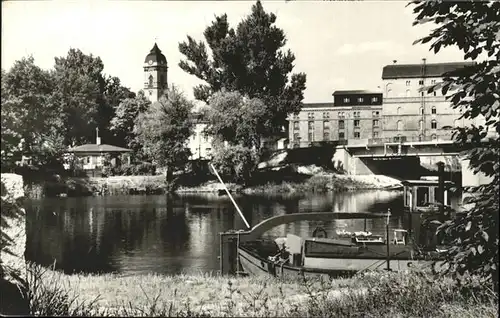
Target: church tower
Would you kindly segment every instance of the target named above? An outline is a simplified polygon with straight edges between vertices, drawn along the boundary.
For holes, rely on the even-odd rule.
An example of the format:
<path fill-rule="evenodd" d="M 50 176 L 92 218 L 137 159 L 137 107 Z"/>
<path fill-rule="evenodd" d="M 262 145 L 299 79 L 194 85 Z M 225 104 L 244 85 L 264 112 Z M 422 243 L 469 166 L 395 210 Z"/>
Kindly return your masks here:
<path fill-rule="evenodd" d="M 161 52 L 156 43 L 155 43 L 149 54 L 146 57 L 144 63 L 144 89 L 146 97 L 153 103 L 159 100 L 159 98 L 165 94 L 168 87 L 167 74 L 168 67 L 166 58 Z"/>

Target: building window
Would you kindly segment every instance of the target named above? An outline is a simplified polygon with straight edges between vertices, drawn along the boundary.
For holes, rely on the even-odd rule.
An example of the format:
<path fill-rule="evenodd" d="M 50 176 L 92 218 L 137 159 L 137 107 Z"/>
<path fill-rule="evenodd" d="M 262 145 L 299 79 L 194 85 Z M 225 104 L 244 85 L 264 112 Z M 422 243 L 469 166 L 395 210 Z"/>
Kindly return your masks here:
<path fill-rule="evenodd" d="M 420 114 L 423 115 L 424 115 L 424 108 L 422 107 L 420 107 Z"/>
<path fill-rule="evenodd" d="M 424 128 L 424 124 L 423 120 L 420 120 L 419 123 L 419 129 L 422 131 Z"/>
<path fill-rule="evenodd" d="M 397 110 L 397 115 L 400 115 L 401 113 L 402 108 L 400 107 L 398 107 Z"/>
<path fill-rule="evenodd" d="M 406 97 L 411 97 L 411 92 L 408 88 L 406 91 Z"/>
<path fill-rule="evenodd" d="M 406 86 L 410 86 L 411 82 L 412 81 L 407 80 L 406 82 Z"/>
<path fill-rule="evenodd" d="M 379 125 L 379 120 L 375 119 L 374 121 L 373 119 L 373 127 L 378 127 Z"/>
<path fill-rule="evenodd" d="M 363 103 L 364 100 L 363 97 L 359 97 L 358 100 L 359 103 Z"/>
<path fill-rule="evenodd" d="M 424 85 L 424 80 L 419 80 L 419 85 Z"/>
<path fill-rule="evenodd" d="M 308 135 L 308 140 L 310 141 L 314 141 L 313 138 L 314 138 L 314 134 L 311 132 L 309 132 Z"/>
<path fill-rule="evenodd" d="M 339 129 L 344 129 L 345 128 L 345 124 L 343 120 L 340 120 L 339 123 Z"/>
<path fill-rule="evenodd" d="M 293 136 L 293 140 L 295 141 L 299 140 L 299 133 L 295 133 Z"/>
<path fill-rule="evenodd" d="M 359 111 L 355 111 L 354 113 L 354 117 L 360 117 L 360 112 Z"/>
<path fill-rule="evenodd" d="M 293 124 L 294 131 L 295 130 L 299 130 L 299 122 L 298 121 L 294 121 Z"/>
<path fill-rule="evenodd" d="M 360 120 L 354 120 L 354 127 L 359 127 L 360 124 Z"/>
<path fill-rule="evenodd" d="M 385 96 L 390 97 L 392 96 L 392 89 L 388 89 L 387 91 L 387 95 Z"/>
<path fill-rule="evenodd" d="M 403 129 L 403 123 L 400 119 L 398 122 L 397 120 L 397 129 L 398 131 L 402 131 Z"/>
<path fill-rule="evenodd" d="M 349 103 L 350 102 L 350 98 L 346 97 L 343 99 L 344 103 Z"/>
<path fill-rule="evenodd" d="M 345 139 L 345 133 L 343 132 L 339 132 L 339 140 L 341 140 Z"/>
<path fill-rule="evenodd" d="M 433 140 L 437 140 L 437 136 L 438 135 L 434 134 L 432 135 L 431 136 L 432 141 Z"/>
<path fill-rule="evenodd" d="M 86 162 L 88 164 L 90 164 L 91 160 L 91 157 L 89 156 L 85 159 L 87 159 Z"/>
<path fill-rule="evenodd" d="M 311 112 L 309 113 L 308 114 L 308 118 L 310 119 L 314 119 L 314 114 L 315 113 Z"/>
<path fill-rule="evenodd" d="M 330 122 L 328 121 L 324 121 L 323 124 L 323 129 L 325 130 L 329 130 L 330 128 Z"/>
<path fill-rule="evenodd" d="M 436 80 L 434 78 L 432 81 L 431 79 L 431 84 L 434 85 L 436 84 Z"/>
<path fill-rule="evenodd" d="M 314 128 L 314 122 L 313 121 L 309 121 L 308 124 L 308 128 L 309 130 L 313 130 Z"/>
<path fill-rule="evenodd" d="M 360 132 L 354 132 L 354 137 L 355 139 L 359 139 L 360 137 Z"/>
<path fill-rule="evenodd" d="M 330 139 L 330 135 L 329 132 L 324 132 L 323 136 L 323 140 L 328 141 Z"/>
<path fill-rule="evenodd" d="M 436 114 L 436 108 L 434 105 L 431 109 L 431 113 L 434 114 Z"/>
<path fill-rule="evenodd" d="M 150 86 L 148 87 L 153 87 L 153 81 L 154 79 L 152 75 L 150 75 L 148 79 L 149 81 L 148 85 Z"/>
<path fill-rule="evenodd" d="M 435 90 L 433 93 L 433 96 L 437 96 L 437 92 Z"/>
<path fill-rule="evenodd" d="M 379 117 L 379 111 L 373 111 L 372 114 L 373 117 Z"/>
<path fill-rule="evenodd" d="M 374 138 L 378 138 L 379 137 L 379 133 L 375 131 L 375 132 L 372 133 L 372 137 Z"/>
<path fill-rule="evenodd" d="M 424 141 L 424 135 L 422 134 L 420 134 L 418 138 L 419 138 L 419 141 Z"/>
<path fill-rule="evenodd" d="M 432 120 L 431 123 L 431 128 L 433 129 L 437 129 L 437 121 L 436 120 Z"/>
<path fill-rule="evenodd" d="M 329 112 L 324 112 L 323 114 L 323 118 L 330 118 L 330 116 Z"/>
<path fill-rule="evenodd" d="M 153 92 L 151 89 L 149 92 L 150 97 L 151 95 L 152 97 Z"/>
<path fill-rule="evenodd" d="M 421 96 L 424 96 L 424 92 L 422 90 L 421 92 Z"/>
<path fill-rule="evenodd" d="M 293 114 L 293 119 L 299 119 L 299 114 Z"/>
<path fill-rule="evenodd" d="M 371 101 L 373 102 L 371 103 L 374 103 L 378 102 L 378 98 L 376 97 L 372 97 Z"/>

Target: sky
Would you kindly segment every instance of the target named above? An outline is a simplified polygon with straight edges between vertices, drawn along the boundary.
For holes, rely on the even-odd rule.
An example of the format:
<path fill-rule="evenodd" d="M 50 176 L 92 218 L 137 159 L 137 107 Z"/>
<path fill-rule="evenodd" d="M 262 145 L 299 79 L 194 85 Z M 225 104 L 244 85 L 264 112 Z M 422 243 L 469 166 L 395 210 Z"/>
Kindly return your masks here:
<path fill-rule="evenodd" d="M 2 34 L 1 61 L 2 69 L 8 70 L 17 59 L 33 54 L 36 65 L 49 70 L 54 64 L 54 57 L 65 56 L 70 48 L 79 48 L 85 53 L 101 57 L 105 73 L 120 78 L 123 85 L 136 92 L 144 87 L 143 62 L 156 41 L 168 61 L 169 69 L 168 78 L 170 83 L 177 85 L 188 97 L 193 98 L 193 86 L 202 82 L 180 69 L 177 64 L 185 57 L 178 51 L 178 44 L 190 36 L 202 41 L 205 28 L 219 15 L 227 13 L 230 24 L 235 27 L 250 11 L 254 1 L 109 1 L 97 0 L 77 1 L 12 1 L 2 2 Z M 456 49 L 444 49 L 436 55 L 429 51 L 428 44 L 413 45 L 413 41 L 428 34 L 433 25 L 412 26 L 414 16 L 406 1 L 262 1 L 265 11 L 276 13 L 277 17 L 276 25 L 283 29 L 287 37 L 286 49 L 290 49 L 296 56 L 294 71 L 308 74 L 304 102 L 330 102 L 334 90 L 353 89 L 377 90 L 381 83 L 382 68 L 396 60 L 399 64 L 418 63 L 425 57 L 428 63 L 463 61 L 463 55 Z"/>

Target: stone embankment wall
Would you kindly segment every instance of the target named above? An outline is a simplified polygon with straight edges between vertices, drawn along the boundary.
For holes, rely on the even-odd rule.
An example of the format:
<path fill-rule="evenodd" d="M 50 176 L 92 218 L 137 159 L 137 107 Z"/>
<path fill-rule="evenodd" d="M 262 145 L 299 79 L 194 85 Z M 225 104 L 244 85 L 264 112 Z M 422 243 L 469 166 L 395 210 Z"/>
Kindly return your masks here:
<path fill-rule="evenodd" d="M 0 288 L 1 292 L 0 309 L 0 314 L 15 315 L 23 315 L 29 313 L 29 304 L 26 295 L 26 265 L 24 255 L 26 247 L 26 223 L 25 212 L 21 202 L 24 197 L 22 176 L 9 173 L 1 174 L 1 240 L 0 263 Z"/>

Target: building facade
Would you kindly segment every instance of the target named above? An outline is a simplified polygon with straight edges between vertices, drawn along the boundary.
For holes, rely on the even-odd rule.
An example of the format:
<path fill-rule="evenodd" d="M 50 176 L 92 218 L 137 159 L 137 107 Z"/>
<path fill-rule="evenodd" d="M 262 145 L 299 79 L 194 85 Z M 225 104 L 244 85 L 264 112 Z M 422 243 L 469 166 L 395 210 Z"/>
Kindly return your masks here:
<path fill-rule="evenodd" d="M 356 91 L 335 91 L 333 94 L 333 102 L 327 103 L 305 103 L 298 115 L 289 115 L 289 143 L 293 148 L 302 147 L 307 147 L 317 142 L 328 142 L 333 141 L 340 142 L 344 142 L 348 140 L 358 141 L 367 140 L 371 138 L 380 138 L 382 131 L 382 122 L 381 118 L 382 108 L 382 93 L 358 90 Z"/>
<path fill-rule="evenodd" d="M 427 64 L 424 59 L 421 64 L 399 64 L 388 65 L 383 68 L 382 76 L 384 100 L 382 113 L 384 130 L 383 135 L 384 139 L 397 142 L 402 141 L 449 140 L 452 136 L 452 129 L 458 126 L 462 127 L 466 124 L 464 119 L 459 119 L 461 114 L 459 110 L 452 108 L 450 104 L 441 93 L 441 91 L 429 93 L 424 88 L 441 82 L 444 73 L 464 67 L 471 64 L 464 62 Z"/>
<path fill-rule="evenodd" d="M 203 118 L 202 114 L 195 113 L 191 116 L 194 123 L 194 127 L 193 132 L 187 142 L 188 148 L 190 149 L 191 155 L 188 160 L 206 160 L 211 159 L 212 155 L 212 145 L 213 139 L 211 136 L 207 136 L 204 131 L 207 126 L 207 122 Z"/>
<path fill-rule="evenodd" d="M 145 59 L 143 68 L 144 70 L 144 89 L 146 97 L 153 103 L 159 100 L 161 96 L 163 96 L 168 88 L 168 69 L 166 57 L 162 53 L 158 47 L 156 42 L 153 47 Z"/>

